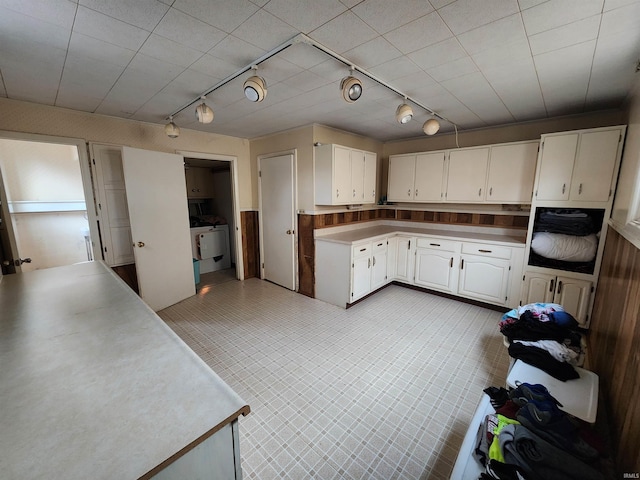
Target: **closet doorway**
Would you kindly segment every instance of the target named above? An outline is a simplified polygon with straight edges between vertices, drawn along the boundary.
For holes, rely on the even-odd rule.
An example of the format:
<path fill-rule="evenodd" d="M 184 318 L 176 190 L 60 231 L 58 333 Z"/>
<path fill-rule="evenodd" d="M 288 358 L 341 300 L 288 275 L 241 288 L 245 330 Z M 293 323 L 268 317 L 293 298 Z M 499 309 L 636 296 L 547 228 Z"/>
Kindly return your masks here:
<path fill-rule="evenodd" d="M 233 156 L 185 151 L 177 151 L 185 160 L 185 175 L 189 212 L 194 258 L 200 260 L 201 276 L 201 284 L 197 286 L 200 293 L 209 286 L 233 278 L 244 281 L 244 269 L 239 201 L 238 170 L 237 158 Z M 226 262 L 225 256 L 213 254 L 212 258 L 201 258 L 198 237 L 200 229 L 204 230 L 211 225 L 228 233 L 228 246 L 230 262 Z M 217 254 L 225 252 L 224 243 L 220 244 L 216 243 L 216 248 L 223 248 Z"/>
<path fill-rule="evenodd" d="M 98 238 L 88 159 L 84 140 L 7 132 L 0 132 L 0 192 L 1 210 L 0 235 L 0 259 L 3 274 L 7 274 L 68 265 L 85 261 L 92 261 L 97 254 L 100 259 L 99 242 L 93 241 Z"/>

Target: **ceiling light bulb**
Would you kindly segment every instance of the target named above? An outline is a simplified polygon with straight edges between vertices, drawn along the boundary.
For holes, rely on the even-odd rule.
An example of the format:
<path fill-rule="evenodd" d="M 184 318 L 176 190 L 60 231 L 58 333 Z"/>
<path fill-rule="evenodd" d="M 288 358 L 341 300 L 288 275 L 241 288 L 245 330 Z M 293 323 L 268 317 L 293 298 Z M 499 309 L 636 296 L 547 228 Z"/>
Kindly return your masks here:
<path fill-rule="evenodd" d="M 341 82 L 341 86 L 343 98 L 347 103 L 352 103 L 359 99 L 362 94 L 363 89 L 361 81 L 355 77 L 349 76 L 344 78 Z"/>
<path fill-rule="evenodd" d="M 431 118 L 425 122 L 423 126 L 423 130 L 426 135 L 432 135 L 436 134 L 439 130 L 440 129 L 440 125 L 437 119 L 433 118 Z"/>
<path fill-rule="evenodd" d="M 261 102 L 266 97 L 267 93 L 267 88 L 266 81 L 262 77 L 256 76 L 252 76 L 245 81 L 243 86 L 245 95 L 247 99 L 253 102 Z"/>
<path fill-rule="evenodd" d="M 173 118 L 171 115 L 169 118 L 169 123 L 165 125 L 164 129 L 167 136 L 171 138 L 177 138 L 180 134 L 180 128 L 173 122 Z"/>
<path fill-rule="evenodd" d="M 409 122 L 413 117 L 413 113 L 412 109 L 408 104 L 404 103 L 399 106 L 396 111 L 396 120 L 401 124 L 405 124 Z"/>
<path fill-rule="evenodd" d="M 210 107 L 206 105 L 204 96 L 202 98 L 203 102 L 196 107 L 195 114 L 197 119 L 200 123 L 207 124 L 212 122 L 214 118 L 214 112 Z"/>

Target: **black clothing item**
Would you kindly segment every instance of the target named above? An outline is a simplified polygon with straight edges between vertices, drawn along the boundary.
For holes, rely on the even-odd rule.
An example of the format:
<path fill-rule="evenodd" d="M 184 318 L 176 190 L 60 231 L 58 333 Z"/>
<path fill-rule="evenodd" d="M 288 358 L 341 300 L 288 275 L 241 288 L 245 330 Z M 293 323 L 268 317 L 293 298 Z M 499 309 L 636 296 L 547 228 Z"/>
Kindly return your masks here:
<path fill-rule="evenodd" d="M 491 459 L 486 467 L 487 473 L 482 473 L 480 479 L 483 480 L 492 480 L 496 479 L 501 480 L 528 480 L 524 473 L 523 469 L 516 465 L 505 464 L 493 459 Z"/>
<path fill-rule="evenodd" d="M 509 355 L 514 358 L 519 359 L 529 364 L 542 370 L 552 376 L 562 381 L 579 378 L 577 371 L 569 364 L 565 362 L 561 362 L 553 358 L 548 351 L 535 347 L 522 345 L 521 343 L 511 343 L 508 349 Z"/>
<path fill-rule="evenodd" d="M 490 398 L 490 402 L 494 409 L 502 407 L 509 399 L 509 392 L 503 387 L 492 387 L 484 388 L 483 392 L 487 394 Z"/>
<path fill-rule="evenodd" d="M 556 210 L 554 211 L 542 211 L 535 225 L 535 231 L 573 235 L 580 236 L 584 236 L 598 232 L 591 217 L 585 213 L 578 210 Z"/>
<path fill-rule="evenodd" d="M 531 311 L 527 310 L 521 314 L 519 319 L 512 323 L 507 323 L 501 327 L 501 333 L 507 337 L 510 342 L 517 340 L 535 341 L 542 340 L 554 340 L 562 344 L 569 333 L 568 329 L 553 322 L 542 322 L 535 318 Z"/>

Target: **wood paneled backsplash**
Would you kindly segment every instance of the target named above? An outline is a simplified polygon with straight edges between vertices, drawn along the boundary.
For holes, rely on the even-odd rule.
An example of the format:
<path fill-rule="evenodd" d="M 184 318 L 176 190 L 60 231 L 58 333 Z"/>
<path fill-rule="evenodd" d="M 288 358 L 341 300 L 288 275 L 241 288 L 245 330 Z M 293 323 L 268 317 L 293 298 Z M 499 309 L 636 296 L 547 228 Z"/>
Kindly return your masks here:
<path fill-rule="evenodd" d="M 244 269 L 244 278 L 260 277 L 260 259 L 259 236 L 259 232 L 258 211 L 245 211 L 241 213 L 241 225 Z"/>
<path fill-rule="evenodd" d="M 597 289 L 588 342 L 589 367 L 600 376 L 600 389 L 603 395 L 611 424 L 610 427 L 615 445 L 616 454 L 615 463 L 618 469 L 619 479 L 625 473 L 637 474 L 640 470 L 640 251 L 611 227 L 607 235 L 598 288 Z"/>

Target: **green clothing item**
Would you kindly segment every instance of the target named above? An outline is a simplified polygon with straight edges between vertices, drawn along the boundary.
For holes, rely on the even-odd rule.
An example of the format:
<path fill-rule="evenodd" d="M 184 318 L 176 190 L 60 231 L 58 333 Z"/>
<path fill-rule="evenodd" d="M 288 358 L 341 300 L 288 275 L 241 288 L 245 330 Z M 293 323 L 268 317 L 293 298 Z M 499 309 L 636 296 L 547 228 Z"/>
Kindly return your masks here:
<path fill-rule="evenodd" d="M 498 435 L 504 427 L 511 424 L 520 425 L 520 423 L 516 420 L 511 419 L 497 413 L 498 425 L 494 428 L 493 433 L 494 435 L 493 440 L 489 448 L 489 458 L 500 462 L 505 464 L 505 460 L 498 441 Z"/>

